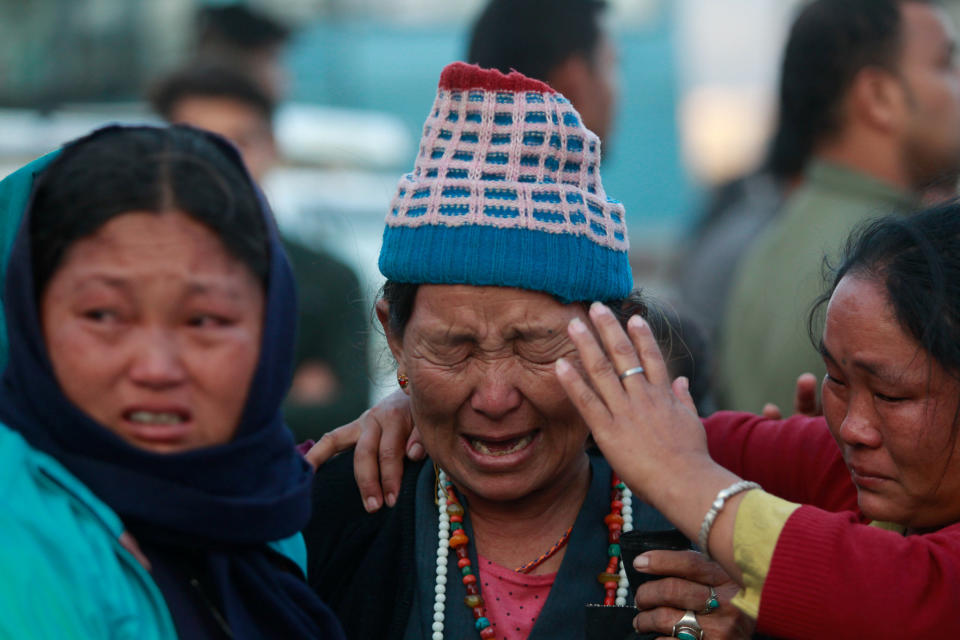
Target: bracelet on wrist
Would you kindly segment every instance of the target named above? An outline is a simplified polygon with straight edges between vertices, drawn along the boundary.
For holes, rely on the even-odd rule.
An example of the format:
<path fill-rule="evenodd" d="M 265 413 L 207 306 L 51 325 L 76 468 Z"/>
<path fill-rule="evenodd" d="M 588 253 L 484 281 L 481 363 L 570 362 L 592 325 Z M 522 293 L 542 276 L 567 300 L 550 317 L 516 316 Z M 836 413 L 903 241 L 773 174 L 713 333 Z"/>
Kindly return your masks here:
<path fill-rule="evenodd" d="M 758 483 L 740 480 L 719 492 L 705 515 L 699 532 L 698 541 L 698 545 L 702 553 L 708 560 L 712 560 L 708 548 L 708 541 L 711 530 L 716 519 L 724 507 L 727 500 L 736 494 L 753 489 L 757 489 L 761 488 Z"/>

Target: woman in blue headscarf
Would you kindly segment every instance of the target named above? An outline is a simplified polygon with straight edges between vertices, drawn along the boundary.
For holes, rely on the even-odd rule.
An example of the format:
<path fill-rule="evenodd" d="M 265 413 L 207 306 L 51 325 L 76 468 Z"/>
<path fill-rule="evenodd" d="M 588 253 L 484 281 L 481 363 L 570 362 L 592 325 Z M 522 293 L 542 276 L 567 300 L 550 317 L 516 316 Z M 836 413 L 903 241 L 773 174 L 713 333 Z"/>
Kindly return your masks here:
<path fill-rule="evenodd" d="M 219 138 L 188 128 L 112 127 L 100 130 L 30 164 L 0 183 L 0 207 L 7 233 L 1 233 L 8 356 L 0 390 L 0 488 L 4 504 L 0 528 L 0 637 L 248 638 L 343 638 L 338 622 L 304 583 L 301 529 L 308 519 L 311 472 L 295 450 L 278 412 L 291 372 L 295 302 L 293 280 L 271 217 L 233 149 Z"/>

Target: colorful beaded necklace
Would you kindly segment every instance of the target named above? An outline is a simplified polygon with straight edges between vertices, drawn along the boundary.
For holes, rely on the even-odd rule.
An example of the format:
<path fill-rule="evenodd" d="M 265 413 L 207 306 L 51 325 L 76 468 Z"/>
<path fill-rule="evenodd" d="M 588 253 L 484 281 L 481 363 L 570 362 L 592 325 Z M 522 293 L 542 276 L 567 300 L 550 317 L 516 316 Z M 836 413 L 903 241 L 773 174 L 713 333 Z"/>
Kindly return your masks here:
<path fill-rule="evenodd" d="M 458 499 L 454 488 L 443 470 L 438 470 L 437 499 L 439 519 L 434 610 L 432 629 L 432 640 L 443 640 L 448 558 L 450 549 L 454 549 L 467 595 L 463 601 L 472 612 L 481 639 L 489 640 L 495 637 L 495 631 L 486 615 L 486 608 L 476 576 L 471 565 L 468 546 L 469 540 L 463 527 L 464 509 Z M 603 604 L 607 606 L 625 606 L 628 593 L 626 573 L 620 562 L 620 547 L 619 543 L 621 532 L 632 531 L 632 494 L 614 473 L 611 480 L 611 494 L 610 513 L 603 519 L 608 528 L 608 544 L 607 553 L 609 560 L 604 571 L 598 574 L 598 581 L 603 585 L 605 593 Z M 554 545 L 553 554 L 561 547 Z M 565 542 L 569 530 L 561 540 Z"/>

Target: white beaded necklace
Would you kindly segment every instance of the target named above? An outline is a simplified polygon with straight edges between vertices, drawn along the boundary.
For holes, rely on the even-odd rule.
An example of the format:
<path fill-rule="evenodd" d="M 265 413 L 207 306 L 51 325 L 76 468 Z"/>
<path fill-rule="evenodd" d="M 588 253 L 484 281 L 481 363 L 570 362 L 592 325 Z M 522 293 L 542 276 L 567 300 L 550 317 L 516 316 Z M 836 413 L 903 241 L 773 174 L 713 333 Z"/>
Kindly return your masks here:
<path fill-rule="evenodd" d="M 447 477 L 443 470 L 438 470 L 437 493 L 438 514 L 439 518 L 434 607 L 433 611 L 432 640 L 444 640 L 443 632 L 444 628 L 448 560 L 450 549 L 449 545 L 450 533 L 450 517 L 447 511 L 447 495 L 445 489 Z M 632 505 L 632 493 L 629 488 L 624 488 L 622 494 L 623 505 L 621 513 L 624 521 L 622 527 L 624 533 L 633 530 Z M 624 566 L 620 561 L 619 578 L 615 604 L 619 607 L 626 606 L 628 592 L 628 582 Z"/>

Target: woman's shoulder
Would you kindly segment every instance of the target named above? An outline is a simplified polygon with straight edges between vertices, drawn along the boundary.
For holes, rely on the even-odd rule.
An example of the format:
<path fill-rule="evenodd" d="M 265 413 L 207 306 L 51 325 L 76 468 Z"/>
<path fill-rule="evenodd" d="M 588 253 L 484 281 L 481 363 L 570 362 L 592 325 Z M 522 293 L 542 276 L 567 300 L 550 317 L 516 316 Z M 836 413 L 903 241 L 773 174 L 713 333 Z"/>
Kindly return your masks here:
<path fill-rule="evenodd" d="M 173 637 L 174 631 L 163 600 L 151 578 L 118 543 L 123 527 L 118 517 L 57 461 L 30 446 L 19 434 L 0 424 L 0 499 L 5 507 L 0 513 L 0 582 L 0 637 Z"/>
<path fill-rule="evenodd" d="M 353 471 L 353 451 L 349 450 L 331 459 L 317 470 L 312 489 L 312 515 L 310 523 L 305 531 L 308 548 L 313 551 L 319 539 L 330 537 L 342 538 L 345 531 L 349 532 L 348 537 L 359 531 L 376 532 L 388 521 L 412 512 L 414 491 L 417 477 L 425 462 L 405 461 L 401 491 L 395 508 L 384 507 L 373 513 L 369 513 L 364 509 L 360 493 Z"/>
<path fill-rule="evenodd" d="M 364 573 L 369 566 L 391 567 L 402 561 L 400 556 L 413 553 L 413 536 L 417 478 L 425 463 L 406 461 L 401 489 L 395 506 L 391 508 L 384 507 L 373 513 L 367 513 L 363 506 L 360 493 L 353 475 L 353 452 L 348 451 L 333 458 L 318 469 L 314 482 L 311 519 L 304 531 L 307 549 L 308 567 L 308 580 L 324 599 L 336 606 L 345 585 L 359 572 Z"/>
<path fill-rule="evenodd" d="M 56 505 L 64 500 L 82 505 L 102 522 L 105 528 L 119 536 L 123 529 L 120 519 L 110 508 L 101 501 L 78 479 L 52 457 L 34 448 L 18 433 L 0 423 L 0 492 L 7 514 L 28 521 L 38 518 L 45 522 L 50 522 L 51 510 L 56 510 Z M 60 514 L 68 517 L 76 514 L 66 513 Z"/>

